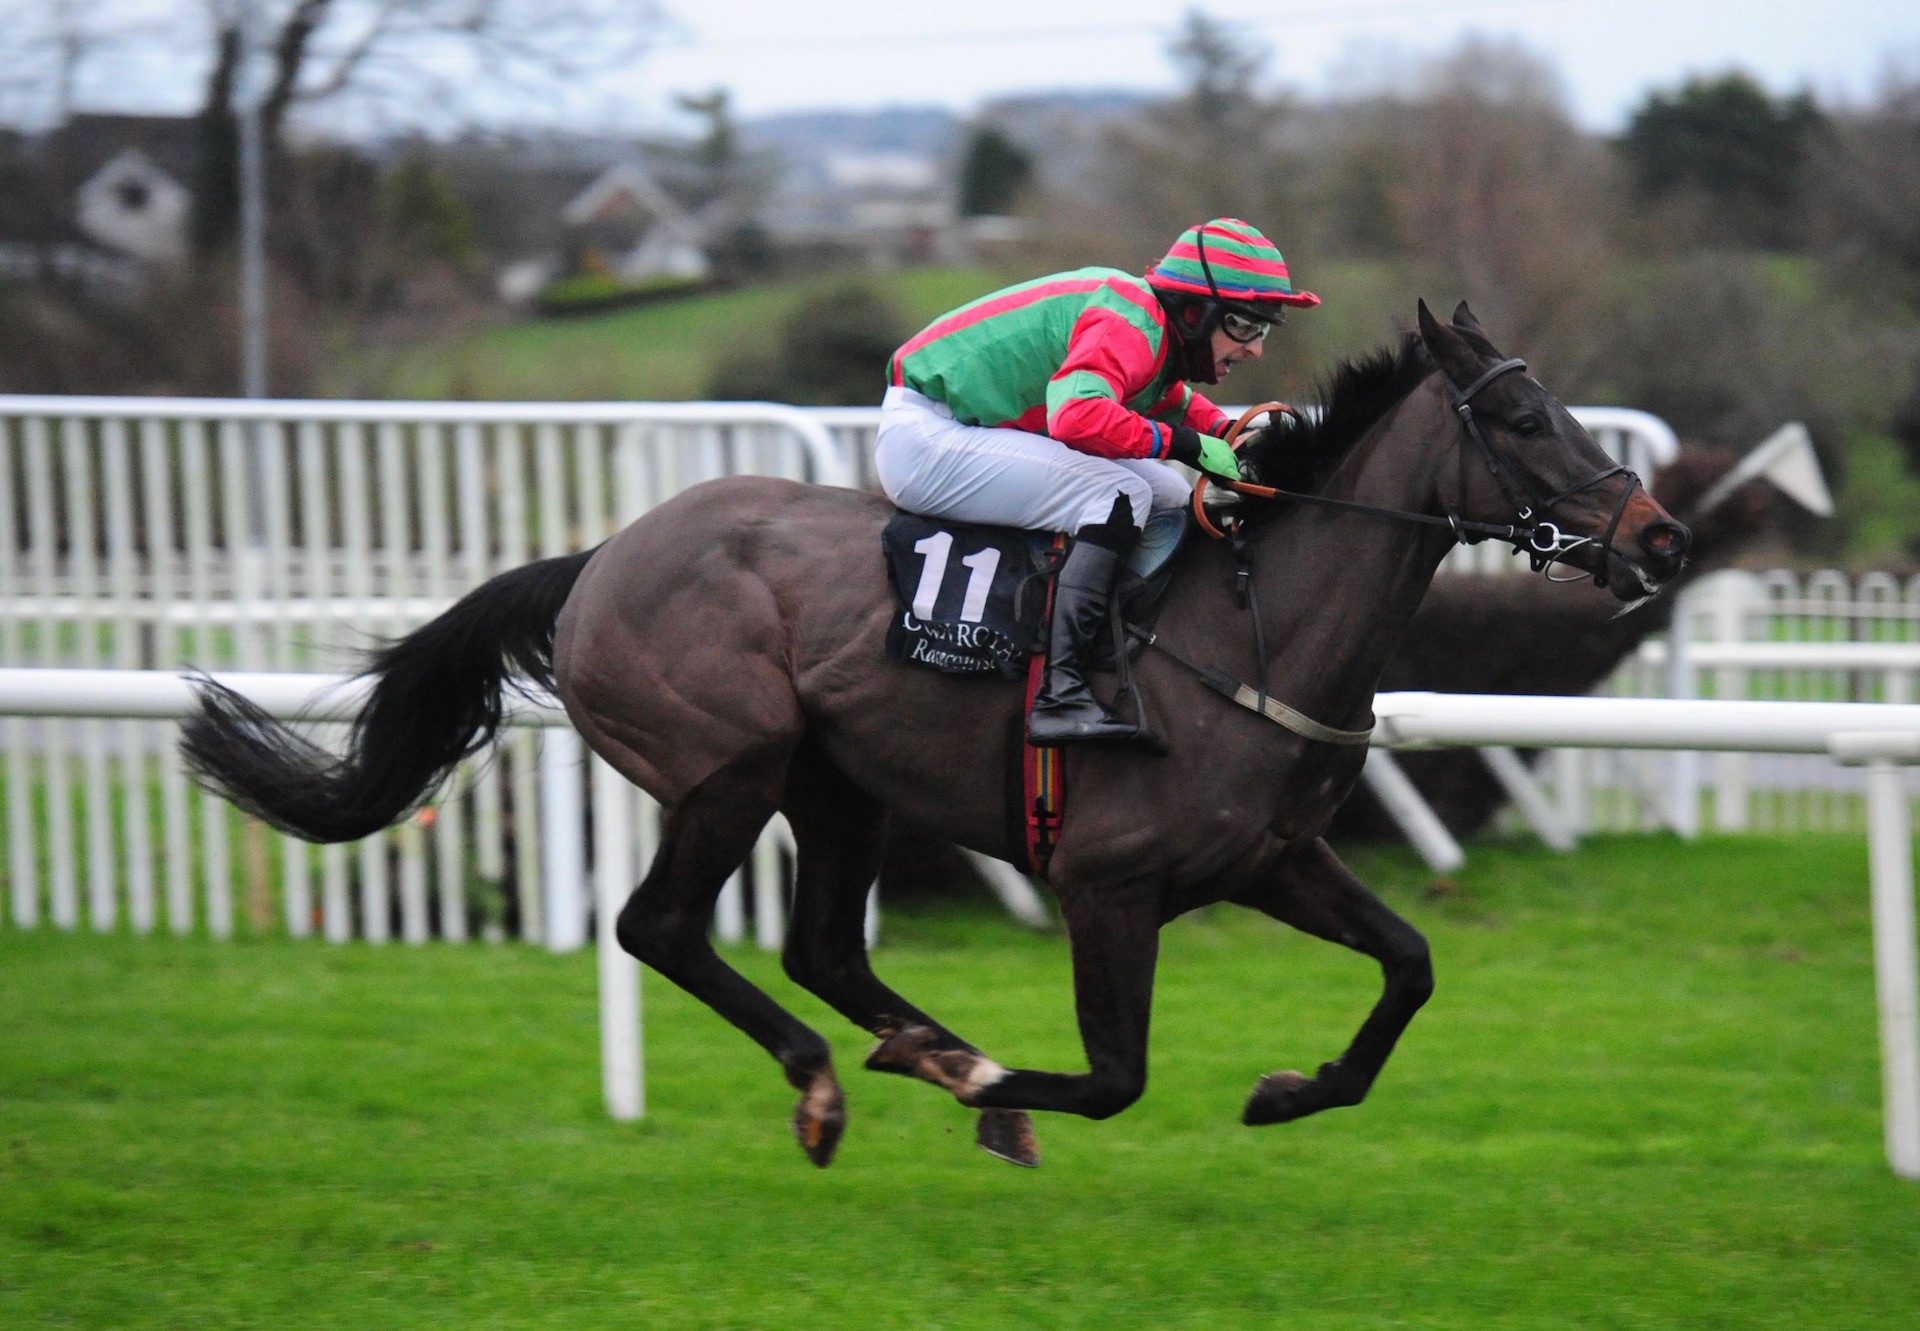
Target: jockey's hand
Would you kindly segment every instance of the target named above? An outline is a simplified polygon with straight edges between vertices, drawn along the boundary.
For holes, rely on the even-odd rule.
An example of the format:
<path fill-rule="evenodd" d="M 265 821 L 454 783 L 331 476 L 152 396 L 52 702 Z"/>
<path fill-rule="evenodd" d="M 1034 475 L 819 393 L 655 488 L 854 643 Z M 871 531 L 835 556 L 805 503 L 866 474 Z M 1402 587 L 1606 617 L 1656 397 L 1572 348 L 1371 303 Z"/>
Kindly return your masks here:
<path fill-rule="evenodd" d="M 1173 426 L 1173 440 L 1168 453 L 1175 460 L 1196 468 L 1216 479 L 1232 481 L 1240 480 L 1239 468 L 1232 448 L 1225 440 L 1198 432 L 1187 426 Z"/>

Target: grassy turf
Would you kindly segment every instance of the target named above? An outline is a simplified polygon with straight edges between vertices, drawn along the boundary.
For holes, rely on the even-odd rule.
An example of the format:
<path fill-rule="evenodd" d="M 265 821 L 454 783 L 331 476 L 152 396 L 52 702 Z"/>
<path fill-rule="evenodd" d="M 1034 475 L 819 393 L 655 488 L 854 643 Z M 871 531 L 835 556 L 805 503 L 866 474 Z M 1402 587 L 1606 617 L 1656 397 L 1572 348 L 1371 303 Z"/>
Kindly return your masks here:
<path fill-rule="evenodd" d="M 1108 1123 L 1042 1118 L 1043 1169 L 1018 1172 L 972 1149 L 970 1117 L 931 1088 L 856 1070 L 865 1042 L 747 950 L 733 959 L 835 1039 L 853 1116 L 839 1161 L 825 1173 L 807 1167 L 784 1128 L 792 1097 L 766 1059 L 717 1018 L 653 977 L 646 980 L 650 1117 L 612 1125 L 598 1107 L 592 958 L 478 946 L 413 949 L 0 934 L 0 1326 L 1248 1327 L 1913 1326 L 1920 1188 L 1893 1180 L 1882 1161 L 1864 853 L 1853 838 L 1677 844 L 1659 839 L 1603 842 L 1573 858 L 1482 845 L 1454 895 L 1431 899 L 1404 857 L 1368 856 L 1364 869 L 1434 942 L 1440 988 L 1367 1105 L 1281 1128 L 1242 1129 L 1237 1107 L 1256 1074 L 1333 1055 L 1377 991 L 1370 963 L 1239 912 L 1212 912 L 1168 929 L 1156 1009 L 1154 1082 L 1142 1103 Z M 1077 1066 L 1064 946 L 981 913 L 891 914 L 883 970 L 1005 1062 Z"/>

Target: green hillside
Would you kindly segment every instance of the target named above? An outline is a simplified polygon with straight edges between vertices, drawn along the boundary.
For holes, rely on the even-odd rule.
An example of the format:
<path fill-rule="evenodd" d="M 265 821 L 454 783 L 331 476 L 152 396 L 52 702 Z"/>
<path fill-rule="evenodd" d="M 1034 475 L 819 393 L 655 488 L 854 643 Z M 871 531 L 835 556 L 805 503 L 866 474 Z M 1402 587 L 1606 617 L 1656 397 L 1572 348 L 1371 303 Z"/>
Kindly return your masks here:
<path fill-rule="evenodd" d="M 979 267 L 932 267 L 854 274 L 841 273 L 759 286 L 594 316 L 534 319 L 482 329 L 453 339 L 398 348 L 360 349 L 340 359 L 325 388 L 329 396 L 440 400 L 688 400 L 703 397 L 712 375 L 727 359 L 766 351 L 776 343 L 782 323 L 803 299 L 852 282 L 864 286 L 898 309 L 906 327 L 917 328 L 939 314 L 1013 279 L 1011 275 Z M 1412 320 L 1412 299 L 1403 276 L 1380 264 L 1345 263 L 1331 266 L 1321 275 L 1332 297 L 1310 318 L 1289 325 L 1284 342 L 1269 350 L 1268 364 L 1246 367 L 1235 377 L 1230 395 L 1242 400 L 1299 393 L 1340 357 L 1364 352 L 1392 335 L 1392 319 Z M 873 398 L 878 400 L 884 370 L 875 365 Z"/>
<path fill-rule="evenodd" d="M 886 296 L 914 326 L 999 284 L 998 276 L 981 268 L 921 268 L 850 277 L 844 274 L 782 282 L 594 316 L 538 319 L 490 328 L 452 341 L 385 351 L 362 351 L 337 369 L 328 386 L 329 395 L 406 399 L 545 400 L 696 400 L 725 358 L 771 347 L 783 319 L 806 297 L 855 279 Z M 874 400 L 882 388 L 882 367 L 874 367 Z"/>

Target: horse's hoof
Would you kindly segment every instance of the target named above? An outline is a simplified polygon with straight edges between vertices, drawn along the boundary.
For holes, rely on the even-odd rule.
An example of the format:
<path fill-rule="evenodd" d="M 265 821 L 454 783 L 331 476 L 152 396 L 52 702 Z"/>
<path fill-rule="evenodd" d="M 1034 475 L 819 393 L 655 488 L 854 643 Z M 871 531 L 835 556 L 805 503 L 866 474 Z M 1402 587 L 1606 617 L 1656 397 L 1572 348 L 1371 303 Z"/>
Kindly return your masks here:
<path fill-rule="evenodd" d="M 803 1151 L 815 1166 L 824 1168 L 832 1162 L 845 1126 L 845 1107 L 843 1094 L 830 1069 L 824 1069 L 815 1076 L 797 1104 L 793 1119 L 794 1132 Z"/>
<path fill-rule="evenodd" d="M 932 1028 L 922 1025 L 904 1027 L 884 1037 L 869 1054 L 864 1065 L 867 1069 L 918 1078 L 923 1076 L 923 1060 L 937 1049 L 938 1036 Z"/>
<path fill-rule="evenodd" d="M 1037 1168 L 1041 1161 L 1030 1117 L 1022 1110 L 988 1109 L 980 1112 L 976 1132 L 976 1143 L 988 1153 L 1013 1164 L 1028 1168 Z"/>
<path fill-rule="evenodd" d="M 1243 1123 L 1250 1127 L 1290 1121 L 1305 1116 L 1314 1110 L 1305 1103 L 1305 1090 L 1314 1083 L 1298 1071 L 1289 1070 L 1263 1076 L 1256 1084 L 1246 1103 L 1243 1113 Z"/>

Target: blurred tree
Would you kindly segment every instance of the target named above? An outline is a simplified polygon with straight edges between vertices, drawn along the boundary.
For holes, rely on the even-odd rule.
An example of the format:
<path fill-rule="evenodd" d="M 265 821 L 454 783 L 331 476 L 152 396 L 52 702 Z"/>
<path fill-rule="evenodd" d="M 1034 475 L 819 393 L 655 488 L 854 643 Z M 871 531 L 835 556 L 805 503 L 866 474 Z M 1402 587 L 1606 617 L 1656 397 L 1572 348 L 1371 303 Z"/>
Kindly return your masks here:
<path fill-rule="evenodd" d="M 383 237 L 401 253 L 461 270 L 470 268 L 477 254 L 472 217 L 442 171 L 422 152 L 405 156 L 386 176 L 380 191 L 379 218 Z"/>
<path fill-rule="evenodd" d="M 1256 223 L 1298 267 L 1302 220 L 1306 215 L 1300 141 L 1289 134 L 1296 109 L 1289 98 L 1266 96 L 1259 86 L 1270 52 L 1244 28 L 1213 19 L 1197 9 L 1189 12 L 1168 53 L 1184 84 L 1178 97 L 1152 104 L 1103 135 L 1097 160 L 1084 174 L 1084 193 L 1069 198 L 1044 193 L 1034 205 L 1045 219 L 1030 247 L 1036 271 L 1103 263 L 1142 273 L 1183 229 L 1211 216 L 1239 216 Z M 1252 394 L 1270 390 L 1289 369 L 1299 370 L 1297 339 L 1276 339 L 1259 365 L 1245 367 L 1235 391 Z"/>
<path fill-rule="evenodd" d="M 1810 95 L 1803 93 L 1776 100 L 1748 75 L 1734 71 L 1712 78 L 1692 78 L 1674 92 L 1652 92 L 1632 116 L 1619 146 L 1632 168 L 1639 196 L 1650 201 L 1700 195 L 1707 205 L 1698 219 L 1707 239 L 1789 247 L 1803 241 L 1805 232 L 1804 168 L 1808 149 L 1824 120 Z"/>
<path fill-rule="evenodd" d="M 1182 105 L 1185 120 L 1205 137 L 1204 149 L 1227 150 L 1234 135 L 1259 130 L 1263 121 L 1256 86 L 1271 56 L 1270 48 L 1254 39 L 1246 28 L 1216 20 L 1197 7 L 1187 11 L 1185 26 L 1169 47 L 1170 56 L 1186 87 Z"/>
<path fill-rule="evenodd" d="M 1858 292 L 1889 295 L 1920 308 L 1920 74 L 1891 77 L 1874 104 L 1860 111 L 1835 115 L 1829 145 L 1813 172 L 1818 247 L 1855 278 Z"/>
<path fill-rule="evenodd" d="M 403 105 L 422 116 L 457 118 L 483 97 L 495 102 L 548 97 L 587 71 L 632 60 L 655 40 L 667 22 L 654 0 L 252 0 L 268 68 L 259 100 L 263 137 L 270 158 L 280 156 L 289 111 L 351 96 L 369 105 Z M 210 257 L 231 241 L 236 222 L 241 0 L 205 0 L 214 55 L 201 110 L 202 144 L 194 234 L 198 253 Z"/>
<path fill-rule="evenodd" d="M 170 23 L 150 6 L 129 9 L 124 0 L 0 0 L 0 121 L 32 128 L 61 125 L 76 108 L 87 73 L 105 66 L 121 54 L 165 38 Z"/>
<path fill-rule="evenodd" d="M 679 153 L 692 169 L 692 184 L 687 200 L 696 211 L 704 210 L 702 218 L 708 233 L 706 252 L 716 278 L 725 281 L 763 276 L 773 269 L 776 250 L 767 232 L 754 216 L 757 207 L 771 191 L 778 175 L 778 159 L 772 152 L 749 152 L 743 149 L 728 90 L 716 88 L 706 94 L 676 96 L 677 105 L 700 120 L 701 132 Z"/>
<path fill-rule="evenodd" d="M 700 177 L 692 203 L 697 207 L 727 196 L 735 190 L 742 160 L 737 125 L 731 111 L 729 92 L 724 88 L 716 88 L 704 95 L 678 94 L 675 99 L 680 108 L 697 116 L 703 124 L 703 130 L 690 149 L 689 156 L 698 169 Z"/>
<path fill-rule="evenodd" d="M 1920 361 L 1914 367 L 1912 383 L 1894 411 L 1889 429 L 1896 444 L 1900 449 L 1905 467 L 1913 475 L 1920 476 Z"/>
<path fill-rule="evenodd" d="M 963 153 L 959 170 L 958 213 L 964 217 L 1007 214 L 1032 183 L 1034 170 L 1032 157 L 996 126 L 984 125 L 972 134 Z"/>
<path fill-rule="evenodd" d="M 877 400 L 884 387 L 887 361 L 913 331 L 904 314 L 870 287 L 848 282 L 803 300 L 782 324 L 776 345 L 769 353 L 746 353 L 727 362 L 708 384 L 707 395 L 715 400 L 764 400 L 806 405 L 869 405 Z"/>
<path fill-rule="evenodd" d="M 1604 344 L 1591 330 L 1605 315 L 1614 254 L 1609 235 L 1613 193 L 1605 151 L 1573 126 L 1556 73 L 1540 57 L 1518 44 L 1472 39 L 1420 72 L 1408 90 L 1384 93 L 1350 105 L 1325 135 L 1330 175 L 1349 192 L 1330 191 L 1345 249 L 1397 257 L 1436 300 L 1466 296 L 1499 342 L 1524 349 L 1563 394 L 1578 393 L 1598 376 Z"/>

